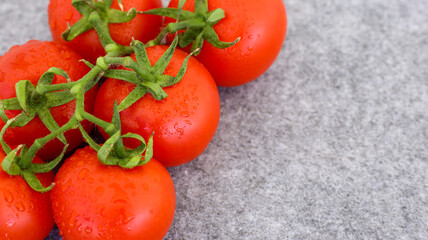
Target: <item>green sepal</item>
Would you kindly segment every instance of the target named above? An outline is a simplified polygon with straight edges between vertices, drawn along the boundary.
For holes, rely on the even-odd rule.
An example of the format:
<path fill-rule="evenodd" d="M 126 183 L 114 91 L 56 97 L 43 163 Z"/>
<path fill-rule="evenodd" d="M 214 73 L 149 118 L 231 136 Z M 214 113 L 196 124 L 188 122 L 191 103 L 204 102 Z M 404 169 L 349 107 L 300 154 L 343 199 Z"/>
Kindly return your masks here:
<path fill-rule="evenodd" d="M 204 29 L 204 37 L 209 43 L 215 47 L 220 49 L 224 49 L 232 46 L 238 42 L 239 42 L 241 38 L 239 36 L 235 41 L 231 42 L 226 42 L 220 41 L 218 36 L 214 29 L 212 28 L 208 28 L 208 27 Z"/>
<path fill-rule="evenodd" d="M 104 77 L 122 80 L 125 81 L 132 83 L 137 84 L 139 80 L 138 81 L 137 75 L 135 72 L 127 70 L 122 70 L 110 69 L 104 73 Z"/>
<path fill-rule="evenodd" d="M 29 115 L 27 115 L 23 113 L 19 114 L 16 119 L 15 119 L 11 125 L 11 127 L 22 127 L 29 123 L 32 119 L 33 120 L 36 115 L 33 111 L 33 114 Z"/>
<path fill-rule="evenodd" d="M 32 163 L 29 168 L 29 172 L 30 171 L 34 173 L 46 173 L 52 170 L 57 166 L 64 156 L 69 145 L 65 145 L 60 155 L 53 160 L 47 163 L 42 164 Z"/>
<path fill-rule="evenodd" d="M 19 115 L 11 119 L 8 119 L 3 127 L 0 132 L 0 143 L 5 153 L 8 154 L 12 151 L 10 147 L 8 146 L 4 140 L 4 135 L 6 131 L 16 119 L 17 117 L 18 119 Z"/>
<path fill-rule="evenodd" d="M 163 89 L 158 83 L 148 82 L 150 81 L 145 81 L 141 84 L 146 87 L 148 92 L 152 95 L 154 99 L 158 100 L 158 101 L 166 98 L 167 96 L 166 92 Z"/>
<path fill-rule="evenodd" d="M 144 138 L 140 135 L 133 133 L 129 133 L 122 135 L 122 138 L 132 138 L 137 139 L 141 143 L 137 148 L 133 149 L 127 149 L 128 154 L 131 155 L 140 155 L 145 151 L 146 147 L 146 143 Z"/>
<path fill-rule="evenodd" d="M 24 170 L 24 171 L 21 172 L 21 175 L 33 190 L 37 191 L 42 193 L 50 191 L 54 186 L 56 184 L 52 183 L 50 186 L 46 187 L 43 186 L 40 181 L 35 175 L 33 172 Z"/>
<path fill-rule="evenodd" d="M 148 56 L 147 53 L 145 46 L 142 42 L 138 41 L 134 41 L 134 49 L 137 62 L 141 67 L 149 69 L 151 68 L 151 64 Z"/>
<path fill-rule="evenodd" d="M 113 110 L 112 123 L 116 129 L 120 130 L 121 128 L 121 123 L 120 114 L 119 114 L 117 101 L 115 100 L 113 108 Z"/>
<path fill-rule="evenodd" d="M 119 161 L 119 166 L 126 169 L 131 169 L 137 166 L 141 160 L 142 156 L 133 156 L 133 157 L 126 159 L 129 161 Z"/>
<path fill-rule="evenodd" d="M 22 110 L 21 106 L 17 98 L 9 98 L 11 99 L 6 99 L 0 100 L 0 108 L 10 110 Z"/>
<path fill-rule="evenodd" d="M 119 161 L 115 158 L 111 156 L 110 155 L 113 149 L 115 144 L 119 139 L 121 135 L 121 133 L 119 129 L 116 133 L 109 137 L 106 141 L 101 147 L 98 151 L 98 153 L 97 155 L 99 159 L 103 164 L 108 165 L 117 165 Z"/>
<path fill-rule="evenodd" d="M 163 74 L 165 70 L 172 58 L 176 48 L 178 42 L 178 38 L 176 37 L 175 37 L 172 43 L 158 61 L 154 64 L 153 68 L 154 74 L 159 75 Z"/>
<path fill-rule="evenodd" d="M 119 105 L 118 107 L 118 111 L 122 111 L 128 108 L 132 105 L 137 101 L 143 97 L 147 92 L 147 88 L 144 87 L 140 85 L 137 85 L 126 97 Z"/>
<path fill-rule="evenodd" d="M 43 107 L 39 109 L 38 114 L 39 118 L 48 129 L 51 132 L 53 132 L 59 129 L 60 128 L 58 124 L 54 119 L 51 113 L 50 114 L 50 109 L 46 107 Z M 67 141 L 63 133 L 59 135 L 58 138 L 63 144 L 67 145 Z"/>
<path fill-rule="evenodd" d="M 202 32 L 201 33 L 200 29 L 189 28 L 188 30 L 179 35 L 179 46 L 182 48 L 184 48 L 195 41 L 195 39 L 197 39 L 200 34 L 201 36 Z"/>
<path fill-rule="evenodd" d="M 34 85 L 29 81 L 27 80 L 21 80 L 16 83 L 15 88 L 17 97 L 16 97 L 19 103 L 21 108 L 24 112 L 25 114 L 30 115 L 28 105 L 29 99 L 31 95 L 31 94 L 35 89 Z"/>
<path fill-rule="evenodd" d="M 204 33 L 205 32 L 201 32 L 196 38 L 193 43 L 191 49 L 192 53 L 193 52 L 197 51 L 196 52 L 197 55 L 199 52 L 199 50 L 202 49 L 204 42 L 204 37 L 203 39 Z M 200 49 L 198 50 L 198 51 L 195 50 Z"/>
<path fill-rule="evenodd" d="M 69 84 L 71 81 L 71 80 L 68 74 L 63 70 L 59 68 L 53 67 L 52 67 L 49 69 L 40 77 L 36 88 L 43 85 L 51 85 L 56 74 L 64 77 Z"/>
<path fill-rule="evenodd" d="M 64 40 L 68 41 L 72 41 L 73 40 L 78 36 L 87 31 L 88 31 L 93 28 L 91 24 L 89 23 L 88 18 L 89 17 L 83 17 L 71 26 L 68 27 L 66 31 L 61 34 L 61 36 Z"/>
<path fill-rule="evenodd" d="M 82 123 L 78 123 L 78 127 L 83 137 L 90 147 L 97 151 L 100 151 L 98 150 L 102 147 L 97 143 L 96 143 L 86 131 L 81 124 Z"/>
<path fill-rule="evenodd" d="M 186 72 L 189 60 L 194 53 L 193 51 L 192 53 L 187 56 L 184 60 L 181 67 L 180 67 L 179 71 L 175 77 L 170 76 L 168 75 L 164 75 L 159 79 L 159 83 L 161 87 L 166 87 L 174 85 L 178 83 L 183 77 Z"/>
<path fill-rule="evenodd" d="M 208 4 L 207 0 L 195 0 L 195 14 L 199 16 L 203 16 L 207 11 L 208 13 Z"/>
<path fill-rule="evenodd" d="M 131 8 L 128 12 L 124 12 L 123 10 L 112 9 L 108 9 L 109 23 L 122 23 L 131 21 L 132 19 L 136 17 L 137 12 L 135 8 Z"/>
<path fill-rule="evenodd" d="M 74 100 L 75 100 L 75 96 L 72 94 L 71 94 L 69 90 L 65 90 L 67 91 L 55 92 L 50 92 L 46 94 L 46 100 L 47 104 L 46 107 L 50 108 L 60 106 L 68 103 Z"/>
<path fill-rule="evenodd" d="M 207 23 L 212 26 L 216 24 L 224 18 L 225 18 L 225 13 L 223 9 L 217 8 L 219 9 L 212 10 L 214 11 L 209 12 L 208 16 Z"/>
<path fill-rule="evenodd" d="M 149 162 L 153 157 L 153 141 L 154 131 L 149 138 L 147 142 L 147 144 L 145 152 L 144 159 L 141 163 L 140 161 L 140 166 L 145 164 Z"/>
<path fill-rule="evenodd" d="M 9 152 L 5 158 L 3 160 L 1 164 L 1 166 L 4 172 L 8 173 L 9 175 L 16 176 L 21 174 L 21 169 L 16 162 L 18 158 L 17 154 L 19 150 L 24 146 L 20 145 L 18 147 Z"/>
<path fill-rule="evenodd" d="M 146 11 L 143 12 L 143 14 L 149 14 L 168 17 L 175 19 L 177 19 L 178 15 L 177 9 L 175 8 L 156 8 L 158 9 L 153 9 Z M 193 18 L 193 12 L 185 10 L 181 10 L 181 11 L 179 14 L 179 19 L 183 20 L 187 20 Z"/>

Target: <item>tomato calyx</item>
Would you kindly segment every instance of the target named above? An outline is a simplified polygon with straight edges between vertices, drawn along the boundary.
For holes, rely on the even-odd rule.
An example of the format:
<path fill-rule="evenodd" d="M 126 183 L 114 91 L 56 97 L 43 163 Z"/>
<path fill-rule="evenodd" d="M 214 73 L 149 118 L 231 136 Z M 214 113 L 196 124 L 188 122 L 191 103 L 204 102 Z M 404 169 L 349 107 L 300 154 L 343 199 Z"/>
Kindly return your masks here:
<path fill-rule="evenodd" d="M 112 58 L 106 57 L 105 60 L 108 64 L 120 64 L 127 68 L 131 69 L 134 71 L 111 69 L 105 72 L 104 76 L 107 77 L 126 81 L 135 84 L 136 86 L 132 92 L 119 104 L 118 111 L 121 111 L 129 107 L 141 98 L 147 93 L 151 94 L 156 100 L 161 100 L 167 97 L 167 93 L 162 88 L 171 86 L 179 82 L 186 72 L 188 61 L 193 54 L 194 53 L 189 54 L 184 61 L 178 73 L 175 77 L 163 74 L 166 68 L 171 60 L 178 43 L 178 38 L 176 37 L 170 46 L 156 63 L 152 66 L 149 60 L 144 43 L 135 40 L 132 44 L 134 48 L 136 58 L 135 62 L 131 57 L 119 58 Z"/>
<path fill-rule="evenodd" d="M 129 133 L 122 135 L 121 132 L 121 123 L 117 103 L 115 102 L 113 110 L 113 115 L 111 123 L 108 123 L 94 117 L 88 119 L 98 121 L 98 125 L 102 127 L 110 137 L 106 140 L 104 144 L 100 145 L 93 140 L 85 131 L 81 131 L 86 141 L 97 153 L 98 159 L 105 165 L 113 166 L 114 165 L 122 167 L 122 168 L 131 169 L 137 166 L 141 166 L 149 162 L 153 155 L 153 134 L 149 137 L 147 145 L 143 137 L 137 134 Z M 126 148 L 123 143 L 123 138 L 133 138 L 140 141 L 140 145 L 133 149 Z M 79 124 L 79 129 L 84 130 L 81 124 Z"/>
<path fill-rule="evenodd" d="M 225 18 L 225 12 L 220 8 L 210 11 L 208 9 L 208 0 L 195 0 L 195 8 L 194 12 L 181 9 L 185 1 L 180 1 L 178 8 L 162 8 L 154 9 L 143 12 L 145 14 L 150 14 L 168 17 L 175 19 L 177 19 L 177 22 L 168 24 L 156 39 L 149 42 L 148 45 L 154 45 L 158 44 L 160 39 L 164 37 L 169 33 L 175 33 L 182 31 L 179 35 L 179 46 L 182 48 L 186 47 L 192 43 L 191 52 L 195 51 L 195 55 L 199 54 L 205 40 L 215 47 L 222 49 L 230 47 L 240 41 L 240 37 L 232 42 L 225 42 L 220 40 L 218 35 L 212 27 Z"/>
<path fill-rule="evenodd" d="M 120 0 L 118 0 L 121 10 L 110 8 L 114 0 L 105 0 L 101 1 L 91 0 L 73 0 L 72 4 L 82 16 L 81 19 L 71 26 L 62 34 L 62 38 L 67 41 L 71 41 L 72 40 L 81 34 L 92 29 L 95 29 L 104 48 L 108 45 L 116 45 L 120 52 L 126 52 L 118 55 L 126 55 L 126 53 L 130 51 L 130 48 L 125 47 L 116 43 L 112 38 L 109 31 L 108 25 L 112 23 L 123 23 L 128 22 L 135 18 L 137 13 L 136 8 L 131 8 L 128 12 L 123 11 L 123 6 Z"/>
<path fill-rule="evenodd" d="M 11 122 L 10 127 L 23 127 L 37 116 L 52 133 L 59 128 L 50 111 L 50 108 L 65 104 L 73 100 L 74 96 L 68 91 L 56 91 L 76 84 L 71 82 L 70 78 L 66 72 L 58 68 L 51 68 L 41 76 L 36 86 L 34 86 L 29 80 L 23 80 L 16 83 L 15 88 L 17 97 L 0 101 L 0 117 L 5 122 L 10 121 L 4 110 L 21 110 L 22 112 Z M 64 84 L 52 85 L 55 75 L 63 76 L 68 82 Z M 67 145 L 67 141 L 62 133 L 58 137 L 61 142 Z"/>
<path fill-rule="evenodd" d="M 64 132 L 59 129 L 44 138 L 37 139 L 29 149 L 25 144 L 17 146 L 13 151 L 5 142 L 3 136 L 6 130 L 19 116 L 8 120 L 0 133 L 0 143 L 7 155 L 3 160 L 1 166 L 3 170 L 10 175 L 23 177 L 30 187 L 36 191 L 41 192 L 45 192 L 49 191 L 54 187 L 54 183 L 45 188 L 35 174 L 38 173 L 45 173 L 54 169 L 62 159 L 68 147 L 68 144 L 65 145 L 60 155 L 53 160 L 47 163 L 34 163 L 32 162 L 38 150 L 51 139 L 58 136 Z"/>

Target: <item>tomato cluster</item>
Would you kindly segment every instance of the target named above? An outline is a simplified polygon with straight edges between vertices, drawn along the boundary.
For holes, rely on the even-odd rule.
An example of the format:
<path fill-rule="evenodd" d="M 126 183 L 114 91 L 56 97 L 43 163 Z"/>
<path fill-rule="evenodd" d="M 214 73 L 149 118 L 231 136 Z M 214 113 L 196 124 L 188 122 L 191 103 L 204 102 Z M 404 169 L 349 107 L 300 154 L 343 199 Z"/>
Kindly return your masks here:
<path fill-rule="evenodd" d="M 174 184 L 166 168 L 184 164 L 198 157 L 206 148 L 215 134 L 220 118 L 220 101 L 217 86 L 238 86 L 254 80 L 268 69 L 280 51 L 285 38 L 287 21 L 283 0 L 248 0 L 244 2 L 232 0 L 171 0 L 167 8 L 162 8 L 161 0 L 50 0 L 48 11 L 50 28 L 54 41 L 30 41 L 23 45 L 13 47 L 0 58 L 0 118 L 0 143 L 4 152 L 0 151 L 0 195 L 0 238 L 13 240 L 28 239 L 44 239 L 56 223 L 64 239 L 162 239 L 172 223 L 175 210 L 175 195 Z M 52 170 L 55 166 L 59 169 L 55 177 Z M 61 160 L 66 152 L 68 157 L 61 165 Z M 167 45 L 160 45 L 166 39 Z"/>

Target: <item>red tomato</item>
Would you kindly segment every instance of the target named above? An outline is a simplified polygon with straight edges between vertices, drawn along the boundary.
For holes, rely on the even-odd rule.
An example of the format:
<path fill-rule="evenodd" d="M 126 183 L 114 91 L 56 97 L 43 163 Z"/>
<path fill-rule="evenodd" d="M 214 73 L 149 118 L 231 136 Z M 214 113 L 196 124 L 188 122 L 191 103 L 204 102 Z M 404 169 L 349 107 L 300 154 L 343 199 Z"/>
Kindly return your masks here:
<path fill-rule="evenodd" d="M 217 84 L 221 86 L 235 86 L 244 84 L 255 79 L 265 72 L 272 64 L 281 50 L 286 35 L 287 21 L 285 8 L 282 0 L 208 0 L 209 11 L 219 8 L 224 9 L 226 17 L 213 27 L 218 34 L 221 41 L 232 42 L 241 36 L 241 40 L 233 46 L 225 49 L 219 49 L 214 47 L 206 41 L 205 41 L 200 54 L 196 58 L 203 63 L 213 76 Z M 194 11 L 194 0 L 186 0 L 183 10 Z M 169 7 L 177 7 L 179 0 L 171 0 Z M 166 17 L 166 23 L 176 21 Z M 168 41 L 173 41 L 170 37 Z"/>
<path fill-rule="evenodd" d="M 153 159 L 145 165 L 130 169 L 124 169 L 117 166 L 105 166 L 98 160 L 96 151 L 89 147 L 78 150 L 63 164 L 56 176 L 55 180 L 56 184 L 51 193 L 54 217 L 62 236 L 68 240 L 90 240 L 94 239 L 113 240 L 121 239 L 126 240 L 151 240 L 162 239 L 167 232 L 173 220 L 175 209 L 175 192 L 173 182 L 167 170 L 160 163 Z"/>
<path fill-rule="evenodd" d="M 50 0 L 48 11 L 49 23 L 53 39 L 61 42 L 76 50 L 82 56 L 93 63 L 97 57 L 105 55 L 105 52 L 94 29 L 84 33 L 69 42 L 62 39 L 61 35 L 68 27 L 67 22 L 71 26 L 81 18 L 81 14 L 71 5 L 72 0 Z M 155 38 L 160 31 L 162 18 L 158 16 L 138 14 L 132 21 L 124 23 L 110 24 L 109 28 L 112 38 L 118 43 L 128 47 L 133 38 L 145 42 Z M 162 4 L 161 0 L 123 0 L 124 11 L 127 11 L 133 7 L 140 11 L 148 10 L 154 8 L 161 8 Z M 118 0 L 114 0 L 111 8 L 119 9 Z"/>
<path fill-rule="evenodd" d="M 35 86 L 42 74 L 52 67 L 57 67 L 65 70 L 68 74 L 72 81 L 76 81 L 85 75 L 90 69 L 83 63 L 79 62 L 80 56 L 73 50 L 57 42 L 49 42 L 32 40 L 23 45 L 12 47 L 0 60 L 0 99 L 6 99 L 16 97 L 15 84 L 21 80 L 30 80 Z M 49 134 L 50 132 L 37 116 L 24 127 L 9 128 L 6 132 L 4 136 L 5 141 L 12 146 L 24 144 L 31 146 L 35 139 L 43 137 Z M 69 121 L 75 110 L 75 101 L 73 101 L 61 106 L 51 108 L 51 113 L 53 117 L 60 126 Z M 45 160 L 52 159 L 59 155 L 62 151 L 63 145 L 58 139 L 54 139 L 46 144 L 37 154 Z M 65 132 L 65 136 L 69 144 L 68 151 L 70 151 L 77 147 L 82 141 L 82 137 L 78 128 Z M 96 92 L 95 88 L 85 94 L 85 110 L 92 111 L 93 104 Z M 22 111 L 10 110 L 6 110 L 6 114 L 10 118 L 14 117 Z M 55 76 L 53 83 L 65 83 L 66 79 L 61 76 Z M 92 126 L 89 122 L 83 122 L 85 129 L 89 132 Z M 0 120 L 0 128 L 4 127 L 4 122 Z"/>
<path fill-rule="evenodd" d="M 54 225 L 54 221 L 52 216 L 51 203 L 49 193 L 40 193 L 35 191 L 30 188 L 23 178 L 19 176 L 11 176 L 4 172 L 0 166 L 0 239 L 11 240 L 25 240 L 29 239 L 36 240 L 42 240 L 47 237 Z M 36 175 L 45 187 L 49 186 L 53 180 L 54 176 L 52 172 Z M 5 158 L 5 154 L 0 151 L 0 163 Z M 40 163 L 42 162 L 37 156 L 35 162 Z"/>
<path fill-rule="evenodd" d="M 217 88 L 210 74 L 203 65 L 192 57 L 188 63 L 187 72 L 178 84 L 163 89 L 169 96 L 161 101 L 157 101 L 148 93 L 129 108 L 121 112 L 122 129 L 124 133 L 130 132 L 139 134 L 147 140 L 151 134 L 155 132 L 153 140 L 154 146 L 154 157 L 166 166 L 175 166 L 189 162 L 201 154 L 210 142 L 216 131 L 220 116 L 220 102 Z M 96 98 L 94 115 L 107 121 L 111 121 L 114 103 L 115 99 L 119 103 L 134 89 L 135 85 L 124 81 L 113 79 L 108 79 L 103 84 Z M 176 50 L 171 61 L 163 74 L 176 76 L 187 54 L 180 50 Z M 166 50 L 168 46 L 155 46 L 146 49 L 152 65 L 157 61 Z M 136 147 L 138 143 L 134 140 L 124 142 L 129 146 Z"/>

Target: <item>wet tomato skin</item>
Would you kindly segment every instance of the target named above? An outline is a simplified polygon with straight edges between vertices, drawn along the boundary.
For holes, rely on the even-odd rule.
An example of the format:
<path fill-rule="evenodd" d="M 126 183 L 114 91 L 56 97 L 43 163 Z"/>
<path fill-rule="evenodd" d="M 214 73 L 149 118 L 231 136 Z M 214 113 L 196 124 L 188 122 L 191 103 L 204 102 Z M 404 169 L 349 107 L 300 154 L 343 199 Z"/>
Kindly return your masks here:
<path fill-rule="evenodd" d="M 47 237 L 54 225 L 51 207 L 50 193 L 40 193 L 31 189 L 22 177 L 18 176 L 11 176 L 4 172 L 0 166 L 0 239 L 13 240 L 42 240 Z M 52 172 L 36 175 L 45 187 L 49 186 L 52 183 L 54 176 Z M 5 154 L 0 151 L 0 163 L 5 158 Z M 41 159 L 36 157 L 34 162 L 38 163 L 42 163 Z"/>
<path fill-rule="evenodd" d="M 160 240 L 166 235 L 174 217 L 176 197 L 174 187 L 171 177 L 163 165 L 153 159 L 145 165 L 129 169 L 124 169 L 117 166 L 105 166 L 98 160 L 96 152 L 89 147 L 78 150 L 69 158 L 65 162 L 55 177 L 56 185 L 51 193 L 54 217 L 63 238 L 69 240 L 90 240 L 94 239 L 113 240 L 119 239 L 128 240 Z"/>
<path fill-rule="evenodd" d="M 156 100 L 148 93 L 129 108 L 121 112 L 122 129 L 124 133 L 130 132 L 142 135 L 147 140 L 154 131 L 154 157 L 163 164 L 168 167 L 184 164 L 194 159 L 202 153 L 208 145 L 216 132 L 220 116 L 220 101 L 217 87 L 210 74 L 202 64 L 192 57 L 189 61 L 187 70 L 181 81 L 175 85 L 163 89 L 169 95 L 161 101 Z M 99 90 L 96 98 L 94 115 L 109 122 L 112 117 L 112 111 L 115 99 L 119 104 L 133 89 L 135 85 L 124 81 L 113 79 L 107 79 Z M 178 72 L 187 54 L 177 49 L 165 72 L 166 75 L 175 76 Z M 155 46 L 146 49 L 152 65 L 156 62 L 165 51 L 168 46 Z M 138 142 L 124 139 L 127 146 L 136 147 Z M 108 137 L 104 132 L 104 137 Z"/>
<path fill-rule="evenodd" d="M 219 8 L 225 10 L 225 18 L 221 20 L 218 24 L 214 25 L 214 30 L 218 33 L 220 41 L 233 42 L 240 36 L 241 40 L 233 46 L 225 49 L 220 49 L 213 47 L 209 42 L 205 41 L 200 53 L 196 58 L 203 63 L 213 76 L 218 85 L 228 87 L 241 85 L 249 82 L 255 79 L 265 72 L 272 64 L 281 50 L 286 35 L 287 23 L 286 9 L 282 0 L 209 0 L 208 5 L 210 11 Z M 184 10 L 194 11 L 194 0 L 187 0 L 184 6 Z M 170 0 L 169 7 L 176 8 L 179 0 Z M 174 19 L 166 18 L 166 24 L 175 21 Z M 170 35 L 167 39 L 170 43 L 174 37 Z M 191 49 L 187 46 L 186 51 Z"/>

